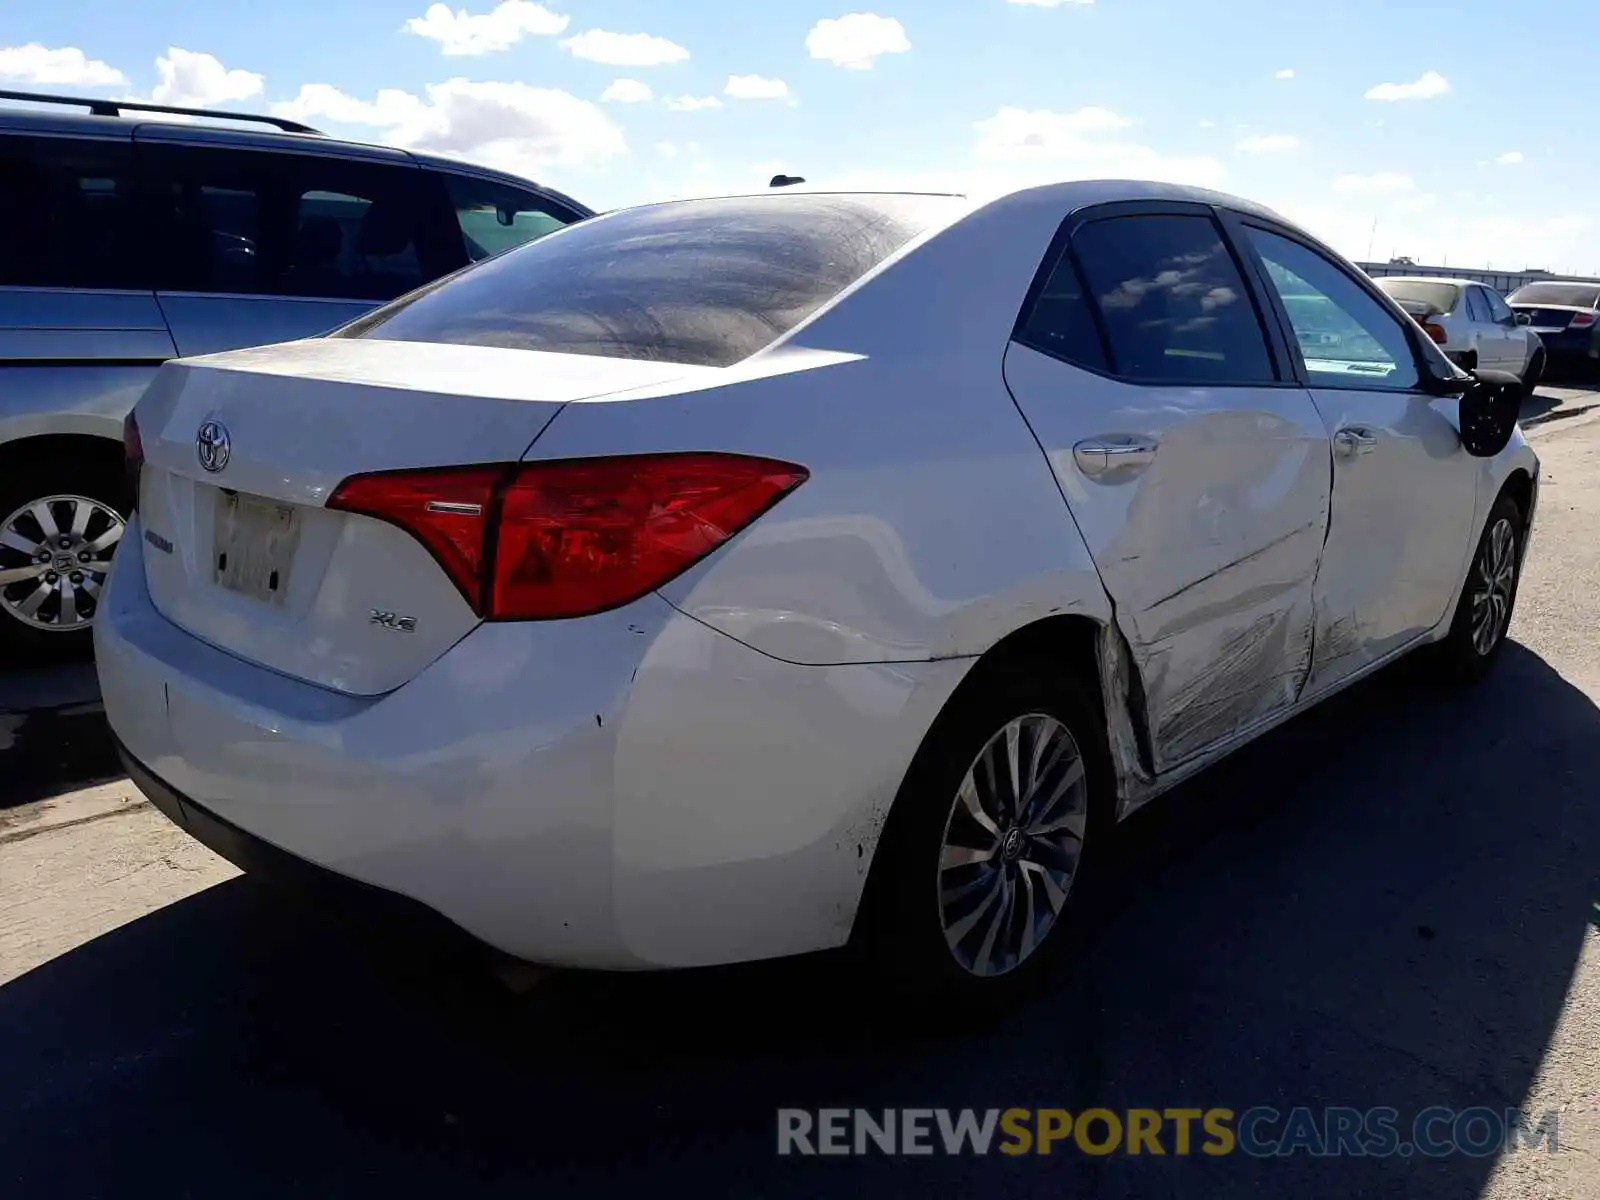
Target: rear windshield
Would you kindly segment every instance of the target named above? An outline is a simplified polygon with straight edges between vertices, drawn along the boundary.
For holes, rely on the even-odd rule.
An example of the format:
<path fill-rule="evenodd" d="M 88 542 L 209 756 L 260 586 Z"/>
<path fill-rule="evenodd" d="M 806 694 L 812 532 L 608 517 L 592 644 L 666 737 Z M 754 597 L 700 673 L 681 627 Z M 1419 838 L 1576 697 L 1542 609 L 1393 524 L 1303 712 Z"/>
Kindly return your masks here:
<path fill-rule="evenodd" d="M 1431 306 L 1441 313 L 1449 313 L 1453 308 L 1460 293 L 1460 286 L 1456 284 L 1379 279 L 1379 286 L 1398 302 Z"/>
<path fill-rule="evenodd" d="M 729 366 L 765 348 L 924 231 L 952 217 L 961 201 L 953 196 L 879 195 L 802 195 L 708 199 L 629 210 L 576 224 L 399 300 L 338 331 L 337 336 L 514 348 L 715 366 Z"/>
<path fill-rule="evenodd" d="M 1592 308 L 1600 307 L 1600 289 L 1592 285 L 1584 285 L 1553 283 L 1533 283 L 1519 288 L 1507 298 L 1510 303 L 1534 305 L 1545 304 Z"/>

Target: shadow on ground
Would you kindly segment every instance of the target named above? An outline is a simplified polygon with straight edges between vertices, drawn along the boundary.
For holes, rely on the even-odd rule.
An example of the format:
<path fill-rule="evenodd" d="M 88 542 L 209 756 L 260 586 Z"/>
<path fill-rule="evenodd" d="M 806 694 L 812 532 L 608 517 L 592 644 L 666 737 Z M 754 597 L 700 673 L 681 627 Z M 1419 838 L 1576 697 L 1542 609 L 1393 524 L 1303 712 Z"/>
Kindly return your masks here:
<path fill-rule="evenodd" d="M 829 959 L 671 976 L 562 976 L 519 1002 L 433 959 L 371 944 L 245 879 L 224 884 L 104 936 L 0 989 L 0 1173 L 13 1195 L 340 1195 L 638 1195 L 662 1188 L 698 1195 L 1080 1195 L 1219 1197 L 1476 1197 L 1493 1160 L 1167 1158 L 1088 1159 L 1072 1150 L 1046 1158 L 799 1160 L 775 1157 L 775 1107 L 952 1107 L 1394 1106 L 1405 1122 L 1426 1106 L 1518 1105 L 1558 1016 L 1593 909 L 1600 822 L 1590 783 L 1600 772 L 1600 712 L 1540 659 L 1513 643 L 1492 683 L 1471 693 L 1439 693 L 1404 667 L 1338 698 L 1135 818 L 1118 841 L 1116 883 L 1100 892 L 1084 954 L 1035 1001 L 1003 1021 L 922 1028 L 870 1018 L 854 983 Z"/>
<path fill-rule="evenodd" d="M 1600 386 L 1588 381 L 1552 379 L 1539 387 L 1534 394 L 1523 401 L 1519 420 L 1525 429 L 1549 422 L 1582 415 L 1600 405 Z"/>

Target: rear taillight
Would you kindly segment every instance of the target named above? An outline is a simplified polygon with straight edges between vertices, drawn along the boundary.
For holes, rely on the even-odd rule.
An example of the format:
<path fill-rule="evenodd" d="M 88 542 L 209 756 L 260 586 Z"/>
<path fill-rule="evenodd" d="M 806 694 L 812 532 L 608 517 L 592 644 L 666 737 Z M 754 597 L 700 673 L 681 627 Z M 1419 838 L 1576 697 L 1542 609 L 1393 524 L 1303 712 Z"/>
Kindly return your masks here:
<path fill-rule="evenodd" d="M 369 516 L 404 528 L 427 547 L 479 615 L 490 620 L 551 619 L 582 616 L 623 605 L 664 585 L 738 533 L 809 476 L 804 468 L 772 460 L 716 453 L 685 453 L 392 472 L 352 477 L 339 486 L 327 507 Z"/>
<path fill-rule="evenodd" d="M 1434 342 L 1443 345 L 1448 341 L 1448 335 L 1445 329 L 1435 321 L 1425 320 L 1421 322 L 1422 328 Z"/>
<path fill-rule="evenodd" d="M 1578 312 L 1573 314 L 1569 327 L 1574 328 L 1587 328 L 1596 324 L 1597 314 L 1593 312 Z"/>
<path fill-rule="evenodd" d="M 123 425 L 123 447 L 127 501 L 130 508 L 137 507 L 144 455 L 141 437 L 135 414 L 131 410 L 125 418 Z"/>

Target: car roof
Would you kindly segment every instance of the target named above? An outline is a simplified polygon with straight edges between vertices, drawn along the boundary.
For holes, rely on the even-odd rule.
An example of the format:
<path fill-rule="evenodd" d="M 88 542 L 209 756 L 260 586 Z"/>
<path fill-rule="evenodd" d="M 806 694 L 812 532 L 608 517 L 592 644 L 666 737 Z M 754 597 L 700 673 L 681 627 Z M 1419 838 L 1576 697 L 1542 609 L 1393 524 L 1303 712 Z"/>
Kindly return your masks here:
<path fill-rule="evenodd" d="M 759 198 L 801 195 L 905 195 L 944 196 L 965 200 L 973 209 L 1023 198 L 1033 201 L 1059 200 L 1067 211 L 1118 201 L 1160 201 L 1196 203 L 1224 207 L 1293 227 L 1293 223 L 1267 207 L 1238 196 L 1196 186 L 1126 179 L 1102 179 L 1051 182 L 1000 189 L 956 191 L 879 188 L 841 188 L 812 183 L 744 192 L 725 192 L 653 202 L 635 206 L 640 208 L 693 202 L 704 199 Z"/>
<path fill-rule="evenodd" d="M 186 144 L 311 154 L 370 161 L 409 162 L 535 191 L 588 217 L 594 210 L 569 196 L 526 177 L 459 159 L 335 137 L 317 132 L 290 132 L 251 124 L 250 114 L 239 114 L 235 119 L 243 124 L 228 124 L 229 114 L 220 113 L 204 123 L 130 109 L 122 116 L 103 116 L 52 107 L 17 107 L 0 103 L 0 134 L 13 133 L 122 139 L 138 137 L 139 141 Z"/>
<path fill-rule="evenodd" d="M 1458 287 L 1473 285 L 1480 286 L 1486 286 L 1481 281 L 1470 279 L 1447 277 L 1415 276 L 1401 276 L 1385 275 L 1374 280 L 1381 285 L 1387 282 L 1442 284 Z"/>

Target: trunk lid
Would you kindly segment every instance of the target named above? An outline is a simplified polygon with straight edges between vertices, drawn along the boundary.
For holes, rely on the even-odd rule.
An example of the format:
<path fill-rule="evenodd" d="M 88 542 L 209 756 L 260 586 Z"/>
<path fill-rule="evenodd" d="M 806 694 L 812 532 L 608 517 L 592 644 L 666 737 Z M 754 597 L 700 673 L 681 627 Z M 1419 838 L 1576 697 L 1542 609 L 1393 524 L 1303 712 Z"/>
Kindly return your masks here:
<path fill-rule="evenodd" d="M 164 365 L 136 412 L 145 453 L 139 505 L 150 596 L 166 619 L 224 651 L 285 675 L 354 695 L 379 695 L 406 683 L 477 625 L 479 618 L 426 548 L 408 533 L 379 520 L 324 507 L 342 479 L 365 472 L 518 461 L 564 403 L 654 385 L 697 370 L 679 365 L 494 348 L 320 338 Z"/>
<path fill-rule="evenodd" d="M 1592 313 L 1594 309 L 1577 306 L 1513 304 L 1509 306 L 1516 312 L 1529 315 L 1532 327 L 1537 331 L 1542 330 L 1562 331 L 1568 327 L 1574 315 L 1581 313 Z"/>

